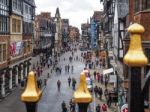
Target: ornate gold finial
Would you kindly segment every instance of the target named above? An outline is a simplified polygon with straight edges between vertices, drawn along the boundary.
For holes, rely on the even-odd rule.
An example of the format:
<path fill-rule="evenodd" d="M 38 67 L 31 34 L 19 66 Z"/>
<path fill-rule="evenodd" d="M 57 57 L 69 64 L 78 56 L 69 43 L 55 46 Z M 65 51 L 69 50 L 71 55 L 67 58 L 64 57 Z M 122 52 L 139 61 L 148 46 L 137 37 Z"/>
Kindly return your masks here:
<path fill-rule="evenodd" d="M 128 65 L 129 66 L 133 66 L 137 67 L 140 66 L 144 66 L 148 64 L 148 60 L 143 51 L 141 43 L 141 35 L 144 31 L 144 27 L 142 25 L 135 23 L 136 24 L 132 24 L 128 29 L 129 30 L 127 31 L 131 33 L 130 40 L 129 50 L 128 51 L 124 57 L 124 63 Z"/>
<path fill-rule="evenodd" d="M 80 75 L 80 81 L 79 85 L 77 89 L 74 93 L 74 99 L 76 103 L 90 103 L 92 101 L 92 97 L 90 93 L 87 88 L 86 79 L 85 74 L 83 71 Z"/>
<path fill-rule="evenodd" d="M 40 98 L 41 94 L 41 90 L 39 90 L 39 88 L 37 86 L 36 77 L 34 72 L 33 71 L 29 72 L 29 73 L 27 81 L 27 85 L 24 92 L 23 92 L 21 96 L 21 100 L 24 102 L 37 102 Z"/>

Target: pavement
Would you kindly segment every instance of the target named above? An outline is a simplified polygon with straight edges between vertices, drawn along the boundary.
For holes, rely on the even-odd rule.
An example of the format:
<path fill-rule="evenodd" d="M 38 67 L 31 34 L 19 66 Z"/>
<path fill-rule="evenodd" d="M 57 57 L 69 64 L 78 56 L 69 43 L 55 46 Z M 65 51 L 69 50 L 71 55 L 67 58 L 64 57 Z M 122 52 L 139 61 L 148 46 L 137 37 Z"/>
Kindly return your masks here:
<path fill-rule="evenodd" d="M 23 93 L 24 89 L 25 88 L 22 88 L 19 84 L 17 87 L 13 88 L 12 92 L 6 97 L 2 100 L 0 102 L 0 112 L 26 112 L 25 104 L 21 101 L 21 94 Z M 44 82 L 44 79 L 47 79 L 47 73 L 49 72 L 45 66 L 43 69 L 44 72 L 43 73 L 39 78 L 40 79 Z M 32 57 L 31 65 L 32 67 L 34 62 L 35 64 L 38 60 L 39 62 L 39 56 L 35 56 L 37 57 Z M 43 82 L 41 90 L 44 91 L 45 87 L 44 83 Z M 51 67 L 48 69 L 50 70 L 53 68 Z"/>

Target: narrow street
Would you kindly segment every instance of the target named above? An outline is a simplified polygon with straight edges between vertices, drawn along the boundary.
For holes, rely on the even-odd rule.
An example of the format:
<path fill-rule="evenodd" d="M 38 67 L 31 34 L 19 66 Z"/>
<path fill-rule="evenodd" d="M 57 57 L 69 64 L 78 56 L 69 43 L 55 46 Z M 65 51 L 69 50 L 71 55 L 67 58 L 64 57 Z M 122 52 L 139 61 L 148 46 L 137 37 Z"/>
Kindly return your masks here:
<path fill-rule="evenodd" d="M 77 81 L 77 85 L 79 82 L 79 76 L 84 67 L 84 64 L 80 61 L 74 61 L 74 59 L 72 63 L 69 62 L 69 57 L 71 54 L 72 53 L 68 52 L 64 54 L 63 54 L 60 59 L 59 65 L 62 67 L 62 71 L 61 75 L 59 74 L 53 74 L 53 76 L 48 80 L 47 85 L 44 91 L 41 99 L 38 105 L 38 112 L 61 112 L 61 104 L 63 100 L 65 101 L 68 107 L 69 107 L 69 100 L 72 98 L 74 90 L 73 92 L 72 87 L 69 87 L 68 84 L 68 79 L 69 75 L 72 79 L 73 76 Z M 65 65 L 67 64 L 72 65 L 74 66 L 74 70 L 73 74 L 71 73 L 65 73 Z M 60 80 L 61 82 L 61 91 L 59 92 L 58 93 L 57 86 L 57 80 Z M 80 55 L 80 51 L 76 52 L 78 53 L 75 53 L 74 57 L 78 55 L 79 57 Z M 64 56 L 67 60 L 64 61 Z"/>

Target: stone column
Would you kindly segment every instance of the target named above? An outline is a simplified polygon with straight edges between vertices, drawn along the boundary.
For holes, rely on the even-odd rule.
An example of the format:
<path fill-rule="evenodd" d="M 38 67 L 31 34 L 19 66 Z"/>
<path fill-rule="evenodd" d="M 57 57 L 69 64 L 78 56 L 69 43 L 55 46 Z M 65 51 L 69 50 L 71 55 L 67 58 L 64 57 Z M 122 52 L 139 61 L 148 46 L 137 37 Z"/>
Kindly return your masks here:
<path fill-rule="evenodd" d="M 2 96 L 5 96 L 5 76 L 6 75 L 2 74 L 2 82 L 3 80 L 2 85 Z"/>
<path fill-rule="evenodd" d="M 18 85 L 18 67 L 14 68 L 16 69 L 16 75 L 15 73 L 16 79 L 16 85 Z"/>
<path fill-rule="evenodd" d="M 27 70 L 27 66 L 25 66 L 25 77 L 27 77 L 28 71 Z"/>
<path fill-rule="evenodd" d="M 9 71 L 10 75 L 9 84 L 9 88 L 11 91 L 12 87 L 12 71 L 13 70 Z"/>
<path fill-rule="evenodd" d="M 21 64 L 21 80 L 23 80 L 23 68 Z"/>

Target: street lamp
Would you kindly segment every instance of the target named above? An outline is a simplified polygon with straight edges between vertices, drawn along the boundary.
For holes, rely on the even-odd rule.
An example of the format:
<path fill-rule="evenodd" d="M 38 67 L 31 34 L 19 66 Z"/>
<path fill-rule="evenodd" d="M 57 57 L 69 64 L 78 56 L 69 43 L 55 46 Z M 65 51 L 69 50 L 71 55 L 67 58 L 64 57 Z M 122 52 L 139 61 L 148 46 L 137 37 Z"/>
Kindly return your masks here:
<path fill-rule="evenodd" d="M 141 86 L 141 74 L 142 76 L 141 68 L 146 65 L 148 64 L 148 60 L 144 53 L 142 49 L 141 40 L 141 35 L 144 31 L 144 27 L 136 23 L 134 24 L 133 24 L 128 28 L 128 32 L 132 33 L 131 34 L 130 40 L 130 44 L 129 49 L 127 53 L 124 57 L 124 63 L 129 66 L 129 96 L 128 102 L 129 108 L 129 112 L 144 112 L 144 101 L 143 97 L 141 93 L 142 93 Z"/>

